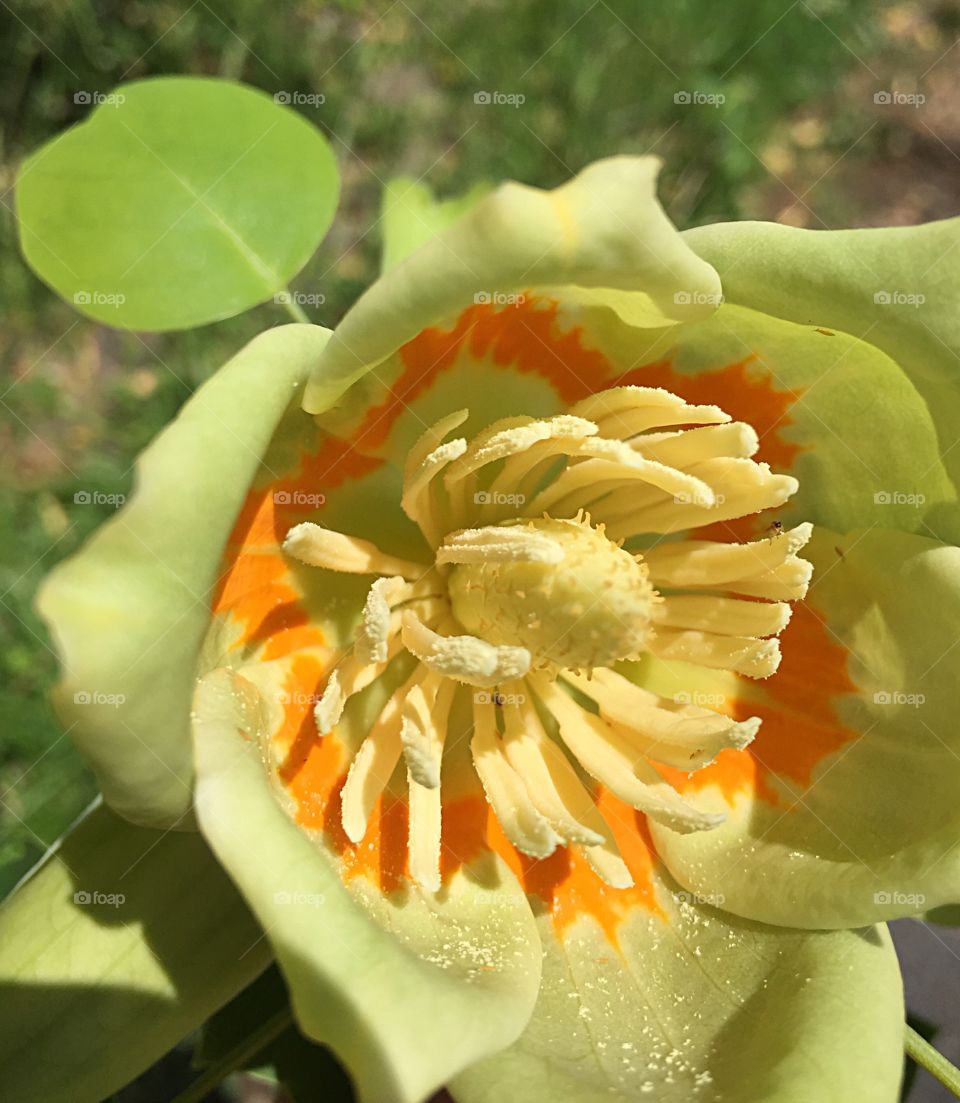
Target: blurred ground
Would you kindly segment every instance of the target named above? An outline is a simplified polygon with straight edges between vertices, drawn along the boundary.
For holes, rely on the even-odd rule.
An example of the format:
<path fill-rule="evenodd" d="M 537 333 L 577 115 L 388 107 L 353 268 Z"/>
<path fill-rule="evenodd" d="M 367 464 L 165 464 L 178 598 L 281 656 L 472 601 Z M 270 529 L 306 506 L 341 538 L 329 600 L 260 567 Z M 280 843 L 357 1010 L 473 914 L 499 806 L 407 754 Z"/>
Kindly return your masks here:
<path fill-rule="evenodd" d="M 404 172 L 424 179 L 440 192 L 453 193 L 484 177 L 553 186 L 594 158 L 616 152 L 656 152 L 666 160 L 662 199 L 679 225 L 749 216 L 814 227 L 904 224 L 958 213 L 960 142 L 960 3 L 875 3 L 871 0 L 766 0 L 720 8 L 709 0 L 570 0 L 344 3 L 201 0 L 30 0 L 0 11 L 0 192 L 0 277 L 4 322 L 0 335 L 0 863 L 1 895 L 85 805 L 95 787 L 45 703 L 56 662 L 31 604 L 40 577 L 102 521 L 110 509 L 83 503 L 84 493 L 126 494 L 134 455 L 224 358 L 258 330 L 283 319 L 273 306 L 191 333 L 156 337 L 117 333 L 79 318 L 31 275 L 16 252 L 12 184 L 24 155 L 87 113 L 82 93 L 106 92 L 122 81 L 163 73 L 221 74 L 277 92 L 322 94 L 323 103 L 302 112 L 328 135 L 342 167 L 343 201 L 334 230 L 296 285 L 327 297 L 315 319 L 331 326 L 375 273 L 377 208 L 382 180 Z M 524 98 L 519 106 L 475 102 L 480 91 Z M 949 938 L 936 950 L 954 970 L 960 946 Z M 918 1080 L 912 1100 L 946 1099 Z M 925 960 L 914 935 L 902 936 L 912 959 Z"/>

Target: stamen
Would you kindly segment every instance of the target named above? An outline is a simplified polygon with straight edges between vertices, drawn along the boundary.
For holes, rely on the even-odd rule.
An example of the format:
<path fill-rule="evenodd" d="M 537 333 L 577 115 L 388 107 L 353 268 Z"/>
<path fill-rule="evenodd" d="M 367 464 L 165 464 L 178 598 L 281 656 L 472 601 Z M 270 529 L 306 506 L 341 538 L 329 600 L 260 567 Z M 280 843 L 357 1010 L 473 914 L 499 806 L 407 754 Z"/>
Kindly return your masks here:
<path fill-rule="evenodd" d="M 629 447 L 647 457 L 665 464 L 685 470 L 691 466 L 711 458 L 725 457 L 750 458 L 758 450 L 759 442 L 756 432 L 750 425 L 740 422 L 727 423 L 671 432 L 653 433 L 636 437 L 629 442 Z"/>
<path fill-rule="evenodd" d="M 523 676 L 530 669 L 531 655 L 525 647 L 495 646 L 473 636 L 461 635 L 443 637 L 428 628 L 410 610 L 403 614 L 402 637 L 405 647 L 432 670 L 466 684 L 482 688 L 493 688 L 501 683 Z"/>
<path fill-rule="evenodd" d="M 682 496 L 711 506 L 714 502 L 714 492 L 707 483 L 689 474 L 642 456 L 628 445 L 616 440 L 597 439 L 583 442 L 578 450 L 578 456 L 591 457 L 572 464 L 535 498 L 530 507 L 530 513 L 537 515 L 559 504 L 560 511 L 588 506 L 595 498 L 624 484 L 634 491 L 636 481 L 677 497 Z"/>
<path fill-rule="evenodd" d="M 399 575 L 411 579 L 419 579 L 428 569 L 427 565 L 397 558 L 384 553 L 373 544 L 365 540 L 340 533 L 309 522 L 304 522 L 293 527 L 287 534 L 282 548 L 285 552 L 306 564 L 345 573 Z"/>
<path fill-rule="evenodd" d="M 652 619 L 664 628 L 704 630 L 723 635 L 762 637 L 778 635 L 788 624 L 791 616 L 791 606 L 785 602 L 744 601 L 735 598 L 693 595 L 669 596 L 653 610 Z"/>
<path fill-rule="evenodd" d="M 520 703 L 508 703 L 503 706 L 505 733 L 503 744 L 509 762 L 526 783 L 531 800 L 561 839 L 590 846 L 602 844 L 604 833 L 585 823 L 597 811 L 595 806 L 563 752 L 547 735 L 532 704 L 523 693 L 509 687 L 504 687 L 505 699 L 519 698 Z"/>
<path fill-rule="evenodd" d="M 353 843 L 361 842 L 366 833 L 370 817 L 377 802 L 386 787 L 401 756 L 402 746 L 400 737 L 403 702 L 426 675 L 426 669 L 419 665 L 409 679 L 391 695 L 354 757 L 341 793 L 341 819 L 344 832 Z"/>
<path fill-rule="evenodd" d="M 483 528 L 471 529 L 449 535 L 437 552 L 437 563 L 464 564 L 494 562 L 535 562 L 547 564 L 557 564 L 564 558 L 564 550 L 559 542 L 531 528 L 517 527 L 488 526 Z"/>
<path fill-rule="evenodd" d="M 473 706 L 474 734 L 471 743 L 472 758 L 487 799 L 507 837 L 518 850 L 532 858 L 543 859 L 552 854 L 561 841 L 548 822 L 533 805 L 524 781 L 506 759 L 500 739 L 496 732 L 494 706 L 489 703 L 475 701 Z"/>
<path fill-rule="evenodd" d="M 384 663 L 387 658 L 388 639 L 399 627 L 398 620 L 395 625 L 391 623 L 391 607 L 404 599 L 412 592 L 411 588 L 401 577 L 382 577 L 375 581 L 368 592 L 363 611 L 361 624 L 356 636 L 355 653 L 360 661 L 367 663 Z"/>
<path fill-rule="evenodd" d="M 413 878 L 425 891 L 436 892 L 441 888 L 441 851 L 442 805 L 439 786 L 430 789 L 418 783 L 408 771 L 408 811 L 409 821 L 408 847 L 410 871 Z"/>
<path fill-rule="evenodd" d="M 813 567 L 795 555 L 811 538 L 812 525 L 804 523 L 785 533 L 742 544 L 707 541 L 684 541 L 660 545 L 645 552 L 645 560 L 656 585 L 674 588 L 708 588 L 728 590 L 746 595 L 781 600 L 803 598 Z"/>
<path fill-rule="evenodd" d="M 591 678 L 565 671 L 563 679 L 597 704 L 601 717 L 620 732 L 640 754 L 681 770 L 690 771 L 698 769 L 712 762 L 720 751 L 727 749 L 743 749 L 753 741 L 760 726 L 759 718 L 752 717 L 740 722 L 711 710 L 690 704 L 679 704 L 662 699 L 609 669 L 597 668 Z"/>
<path fill-rule="evenodd" d="M 539 678 L 535 682 L 538 695 L 557 721 L 561 737 L 582 767 L 621 800 L 674 830 L 688 832 L 713 828 L 724 820 L 724 815 L 702 812 L 690 805 L 634 750 L 623 736 L 599 717 L 582 710 L 570 696 L 556 684 Z"/>
<path fill-rule="evenodd" d="M 455 684 L 432 671 L 421 683 L 413 688 L 407 697 L 402 710 L 401 741 L 410 779 L 427 788 L 437 788 L 440 783 L 440 768 L 448 718 Z"/>
<path fill-rule="evenodd" d="M 594 515 L 606 522 L 611 539 L 622 539 L 640 533 L 667 534 L 748 515 L 769 508 L 780 507 L 798 488 L 798 481 L 791 476 L 772 473 L 768 465 L 758 464 L 751 460 L 723 457 L 708 460 L 691 468 L 688 473 L 701 479 L 711 487 L 715 495 L 715 505 L 706 505 L 700 502 L 679 500 L 662 495 L 652 500 L 644 500 L 644 493 L 618 489 L 593 508 Z"/>
<path fill-rule="evenodd" d="M 394 636 L 388 643 L 386 658 L 381 662 L 371 663 L 354 655 L 349 656 L 331 671 L 320 699 L 315 705 L 314 712 L 318 733 L 321 737 L 329 734 L 341 718 L 348 699 L 372 683 L 384 671 L 388 659 L 399 653 L 401 642 L 398 636 Z"/>
<path fill-rule="evenodd" d="M 572 406 L 569 413 L 591 419 L 599 425 L 601 435 L 624 440 L 652 428 L 684 424 L 706 424 L 730 422 L 730 416 L 716 406 L 689 405 L 682 399 L 668 391 L 658 388 L 626 386 L 613 388 L 593 394 Z"/>
<path fill-rule="evenodd" d="M 777 670 L 782 658 L 778 639 L 756 639 L 732 635 L 721 635 L 693 630 L 677 631 L 670 629 L 658 629 L 647 643 L 652 654 L 669 661 L 676 660 L 728 671 L 759 679 L 767 678 Z"/>

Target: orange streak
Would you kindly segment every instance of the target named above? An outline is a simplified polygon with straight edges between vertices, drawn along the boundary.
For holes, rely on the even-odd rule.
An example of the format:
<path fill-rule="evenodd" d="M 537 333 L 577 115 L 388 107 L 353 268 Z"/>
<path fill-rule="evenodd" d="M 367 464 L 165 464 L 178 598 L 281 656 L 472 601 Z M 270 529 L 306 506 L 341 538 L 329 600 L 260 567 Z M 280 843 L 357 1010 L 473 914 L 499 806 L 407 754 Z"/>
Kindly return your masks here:
<path fill-rule="evenodd" d="M 480 303 L 463 311 L 451 328 L 428 327 L 400 349 L 402 370 L 383 401 L 368 410 L 353 439 L 356 447 L 371 451 L 386 442 L 397 419 L 443 373 L 450 370 L 463 355 L 523 374 L 537 375 L 554 387 L 560 401 L 569 404 L 607 386 L 615 370 L 605 355 L 584 345 L 582 327 L 560 330 L 558 323 L 559 305 L 553 301 L 528 295 L 522 302 L 503 308 Z"/>

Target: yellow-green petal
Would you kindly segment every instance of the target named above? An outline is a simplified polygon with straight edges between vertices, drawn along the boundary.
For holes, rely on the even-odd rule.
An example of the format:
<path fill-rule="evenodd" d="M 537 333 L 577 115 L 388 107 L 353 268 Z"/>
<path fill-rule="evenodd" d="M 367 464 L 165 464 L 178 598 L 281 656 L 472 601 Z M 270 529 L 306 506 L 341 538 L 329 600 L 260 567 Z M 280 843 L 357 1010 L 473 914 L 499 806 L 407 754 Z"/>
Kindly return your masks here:
<path fill-rule="evenodd" d="M 298 1024 L 307 1035 L 330 1046 L 349 1070 L 362 1103 L 418 1103 L 467 1066 L 508 1046 L 523 1030 L 535 1001 L 540 977 L 540 948 L 532 915 L 520 888 L 501 863 L 492 859 L 460 872 L 438 896 L 422 896 L 412 890 L 389 902 L 362 888 L 348 893 L 321 843 L 293 822 L 266 780 L 259 744 L 263 705 L 253 683 L 221 668 L 202 679 L 196 696 L 197 812 L 201 828 L 263 924 L 288 983 Z"/>
<path fill-rule="evenodd" d="M 304 396 L 304 409 L 319 413 L 373 367 L 388 357 L 425 327 L 453 318 L 474 303 L 494 303 L 526 289 L 568 285 L 592 295 L 597 292 L 629 293 L 649 325 L 665 325 L 710 315 L 719 301 L 720 284 L 713 269 L 688 249 L 656 200 L 655 191 L 659 162 L 656 158 L 619 156 L 596 162 L 560 188 L 548 192 L 511 182 L 500 186 L 467 213 L 380 278 L 345 316 L 313 371 Z"/>
<path fill-rule="evenodd" d="M 317 326 L 291 325 L 269 330 L 249 343 L 193 396 L 178 416 L 139 458 L 133 494 L 122 510 L 44 582 L 38 604 L 56 642 L 63 670 L 54 698 L 60 718 L 95 771 L 107 802 L 129 821 L 158 826 L 181 822 L 190 807 L 192 768 L 188 710 L 200 647 L 208 627 L 210 594 L 218 578 L 224 546 L 254 474 L 284 412 L 296 398 L 308 370 L 325 345 L 330 332 Z"/>
<path fill-rule="evenodd" d="M 141 1072 L 261 973 L 271 958 L 259 926 L 199 834 L 134 828 L 104 806 L 95 806 L 28 877 L 0 909 L 0 1000 L 4 1024 L 0 1037 L 0 1079 L 5 1097 L 23 1103 L 92 1103 L 109 1096 Z"/>
<path fill-rule="evenodd" d="M 885 928 L 815 933 L 776 929 L 732 917 L 678 889 L 668 877 L 657 879 L 661 914 L 628 913 L 612 942 L 595 921 L 583 915 L 565 930 L 556 931 L 546 916 L 540 924 L 547 951 L 540 999 L 527 1031 L 512 1048 L 456 1077 L 450 1088 L 457 1103 L 539 1103 L 547 1098 L 558 1103 L 714 1103 L 896 1103 L 902 1067 L 903 998 L 896 957 Z"/>
<path fill-rule="evenodd" d="M 843 331 L 886 352 L 907 374 L 927 404 L 938 432 L 941 454 L 955 484 L 960 485 L 960 451 L 954 446 L 960 434 L 960 393 L 957 386 L 957 366 L 960 355 L 960 317 L 957 310 L 957 288 L 960 281 L 960 218 L 917 226 L 823 232 L 757 222 L 722 224 L 686 231 L 683 239 L 721 273 L 725 300 L 808 326 Z M 932 532 L 944 539 L 960 540 L 960 510 L 954 505 L 927 519 Z M 907 479 L 917 472 L 907 448 L 903 448 L 903 467 Z"/>
<path fill-rule="evenodd" d="M 684 784 L 703 808 L 727 812 L 728 820 L 715 830 L 681 838 L 675 832 L 651 825 L 659 853 L 675 877 L 694 893 L 724 895 L 726 910 L 766 922 L 806 928 L 848 927 L 918 913 L 960 900 L 960 731 L 956 722 L 956 689 L 960 676 L 956 626 L 960 621 L 960 549 L 922 537 L 877 528 L 839 536 L 820 529 L 806 552 L 815 564 L 814 581 L 803 610 L 783 634 L 784 665 L 769 682 L 743 688 L 737 714 L 755 710 L 764 722 L 747 752 L 725 752 L 727 764 L 694 772 Z"/>

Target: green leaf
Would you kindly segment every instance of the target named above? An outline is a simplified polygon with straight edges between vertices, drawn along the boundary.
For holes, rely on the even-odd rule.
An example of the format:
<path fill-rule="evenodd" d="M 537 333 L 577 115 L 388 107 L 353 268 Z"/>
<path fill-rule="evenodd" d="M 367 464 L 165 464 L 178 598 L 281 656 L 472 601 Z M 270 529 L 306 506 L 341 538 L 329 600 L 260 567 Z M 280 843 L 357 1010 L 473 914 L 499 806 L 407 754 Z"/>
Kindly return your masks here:
<path fill-rule="evenodd" d="M 270 961 L 269 945 L 243 901 L 199 834 L 132 827 L 102 805 L 95 805 L 0 909 L 0 1004 L 4 1011 L 4 1028 L 0 1035 L 0 1078 L 6 1096 L 21 1103 L 53 1103 L 98 1100 L 117 1091 L 255 978 Z"/>
<path fill-rule="evenodd" d="M 396 265 L 432 237 L 458 220 L 491 190 L 491 185 L 484 183 L 476 184 L 462 196 L 444 200 L 437 200 L 426 185 L 405 176 L 390 181 L 385 188 L 382 200 L 381 217 L 383 248 L 381 271 L 385 272 Z"/>
<path fill-rule="evenodd" d="M 190 328 L 237 314 L 280 293 L 311 256 L 331 223 L 337 203 L 339 173 L 325 137 L 301 117 L 260 91 L 228 81 L 189 77 L 163 77 L 123 85 L 99 104 L 87 120 L 38 149 L 23 165 L 17 180 L 18 224 L 23 255 L 39 277 L 86 315 L 119 328 L 160 331 Z"/>

